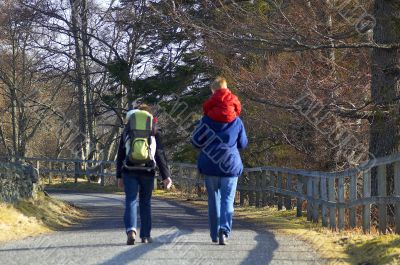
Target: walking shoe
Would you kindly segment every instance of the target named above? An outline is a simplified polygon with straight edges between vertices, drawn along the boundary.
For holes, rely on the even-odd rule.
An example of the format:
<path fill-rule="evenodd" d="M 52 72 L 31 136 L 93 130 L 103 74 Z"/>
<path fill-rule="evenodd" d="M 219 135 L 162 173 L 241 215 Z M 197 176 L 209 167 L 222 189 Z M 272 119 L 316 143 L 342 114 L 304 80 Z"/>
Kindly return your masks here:
<path fill-rule="evenodd" d="M 218 239 L 212 239 L 213 244 L 214 243 L 218 243 Z"/>
<path fill-rule="evenodd" d="M 132 230 L 133 231 L 129 231 L 127 234 L 127 245 L 133 245 L 135 244 L 135 240 L 136 232 Z"/>
<path fill-rule="evenodd" d="M 146 244 L 147 243 L 153 243 L 153 239 L 150 237 L 143 237 L 141 240 L 141 242 Z"/>
<path fill-rule="evenodd" d="M 219 245 L 227 245 L 227 236 L 223 230 L 219 230 L 219 238 L 218 236 Z"/>

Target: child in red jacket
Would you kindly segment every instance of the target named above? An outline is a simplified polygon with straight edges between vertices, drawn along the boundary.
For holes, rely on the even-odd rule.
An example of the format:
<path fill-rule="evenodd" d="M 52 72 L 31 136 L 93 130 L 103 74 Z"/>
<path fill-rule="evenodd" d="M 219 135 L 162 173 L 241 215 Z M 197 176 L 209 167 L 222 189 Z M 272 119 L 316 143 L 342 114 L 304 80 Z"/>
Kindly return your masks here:
<path fill-rule="evenodd" d="M 225 78 L 221 77 L 217 77 L 211 85 L 211 89 L 213 94 L 203 105 L 204 114 L 210 118 L 215 121 L 225 123 L 229 123 L 236 119 L 235 118 L 239 116 L 241 111 L 241 104 L 239 100 L 227 87 L 227 82 Z"/>

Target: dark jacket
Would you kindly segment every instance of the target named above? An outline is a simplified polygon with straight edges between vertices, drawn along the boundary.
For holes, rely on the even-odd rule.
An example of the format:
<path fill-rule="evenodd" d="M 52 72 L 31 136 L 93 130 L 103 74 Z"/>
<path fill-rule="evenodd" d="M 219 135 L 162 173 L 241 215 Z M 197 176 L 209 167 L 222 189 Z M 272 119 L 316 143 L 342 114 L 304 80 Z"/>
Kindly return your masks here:
<path fill-rule="evenodd" d="M 159 167 L 160 174 L 163 180 L 168 178 L 171 176 L 169 171 L 167 159 L 163 147 L 162 138 L 162 134 L 159 129 L 155 131 L 156 147 L 155 158 L 158 169 Z M 117 178 L 121 178 L 123 173 L 127 171 L 127 169 L 123 167 L 126 156 L 125 140 L 130 130 L 129 127 L 129 122 L 125 127 L 124 131 L 121 136 L 118 150 L 117 159 L 116 172 L 117 170 Z M 129 172 L 133 172 L 140 176 L 147 176 L 151 177 L 155 176 L 155 170 L 149 170 L 151 171 L 143 170 L 129 170 Z"/>
<path fill-rule="evenodd" d="M 198 168 L 201 174 L 212 176 L 229 177 L 236 177 L 242 174 L 243 170 L 243 166 L 239 151 L 239 149 L 245 148 L 248 143 L 246 132 L 243 123 L 239 117 L 229 123 L 222 123 L 214 121 L 205 115 L 200 121 L 195 130 L 192 137 L 192 144 L 201 150 L 198 159 Z"/>

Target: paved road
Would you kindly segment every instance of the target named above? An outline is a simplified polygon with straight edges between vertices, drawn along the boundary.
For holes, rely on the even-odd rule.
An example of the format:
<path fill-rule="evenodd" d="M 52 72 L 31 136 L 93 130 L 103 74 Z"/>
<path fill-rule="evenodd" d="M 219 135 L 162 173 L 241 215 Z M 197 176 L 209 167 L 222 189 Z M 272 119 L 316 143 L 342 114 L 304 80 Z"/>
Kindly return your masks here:
<path fill-rule="evenodd" d="M 153 230 L 152 235 L 156 241 L 152 244 L 144 244 L 138 243 L 134 246 L 126 246 L 122 220 L 123 206 L 123 197 L 117 195 L 57 193 L 52 195 L 89 210 L 90 217 L 87 221 L 70 229 L 42 236 L 29 238 L 0 246 L 0 264 L 9 265 L 23 264 L 36 265 L 56 264 L 63 265 L 89 264 L 116 265 L 134 264 L 159 265 L 215 265 L 223 264 L 236 265 L 292 264 L 322 264 L 313 250 L 303 242 L 293 237 L 282 235 L 276 235 L 252 224 L 240 221 L 234 222 L 234 233 L 230 239 L 228 246 L 220 246 L 212 243 L 208 235 L 207 214 L 202 210 L 189 207 L 171 201 L 153 200 Z"/>

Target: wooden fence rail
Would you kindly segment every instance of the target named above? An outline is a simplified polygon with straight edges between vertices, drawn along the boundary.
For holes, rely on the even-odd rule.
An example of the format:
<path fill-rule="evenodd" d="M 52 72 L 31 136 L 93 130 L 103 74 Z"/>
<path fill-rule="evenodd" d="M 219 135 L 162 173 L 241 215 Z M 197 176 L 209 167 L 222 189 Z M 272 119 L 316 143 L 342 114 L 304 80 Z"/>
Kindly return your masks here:
<path fill-rule="evenodd" d="M 298 217 L 302 216 L 305 208 L 308 221 L 321 222 L 323 226 L 329 227 L 333 230 L 340 230 L 361 227 L 365 233 L 369 233 L 371 229 L 371 208 L 376 206 L 378 230 L 383 234 L 388 232 L 390 218 L 396 233 L 400 234 L 400 154 L 390 156 L 368 161 L 353 169 L 339 172 L 325 172 L 298 170 L 283 168 L 267 167 L 247 168 L 239 179 L 238 188 L 240 204 L 244 204 L 246 199 L 251 206 L 277 205 L 278 210 L 284 209 L 289 210 L 296 206 L 296 213 Z M 194 174 L 188 172 L 193 171 L 197 172 L 196 166 L 189 164 L 182 164 L 176 163 L 172 166 L 178 169 L 174 175 L 176 182 L 187 185 L 191 182 L 193 186 L 202 184 L 201 177 L 192 178 Z M 371 195 L 371 178 L 374 173 L 378 184 L 377 194 Z M 390 185 L 387 181 L 387 174 L 393 174 L 394 182 Z"/>
<path fill-rule="evenodd" d="M 372 222 L 377 223 L 379 232 L 383 234 L 387 233 L 389 225 L 395 227 L 395 232 L 400 234 L 400 153 L 390 156 L 368 161 L 355 168 L 339 172 L 326 172 L 299 170 L 285 168 L 269 167 L 246 168 L 239 180 L 238 189 L 240 205 L 247 202 L 251 205 L 257 206 L 276 205 L 279 210 L 296 208 L 296 214 L 299 218 L 306 211 L 307 220 L 314 222 L 321 222 L 323 226 L 336 230 L 342 230 L 348 228 L 362 227 L 364 233 L 370 233 Z M 115 161 L 106 161 L 63 159 L 31 158 L 20 158 L 35 167 L 41 175 L 47 175 L 50 181 L 55 174 L 62 177 L 67 176 L 72 176 L 76 179 L 81 176 L 86 176 L 90 182 L 90 176 L 100 177 L 101 186 L 106 184 L 105 177 L 113 179 L 115 175 Z M 198 173 L 196 165 L 180 163 L 172 163 L 171 167 L 175 183 L 182 187 L 186 187 L 193 192 L 201 193 L 204 189 L 202 176 Z M 372 176 L 376 177 L 378 185 L 377 194 L 371 194 L 371 182 Z M 394 183 L 387 183 L 387 174 L 393 174 Z M 372 206 L 377 214 L 377 220 L 371 220 Z"/>
<path fill-rule="evenodd" d="M 61 177 L 61 182 L 64 183 L 65 177 L 71 177 L 75 179 L 76 183 L 79 177 L 85 176 L 90 183 L 92 177 L 99 178 L 99 183 L 103 186 L 106 184 L 105 179 L 107 177 L 112 178 L 116 178 L 115 167 L 115 161 L 97 160 L 88 160 L 70 159 L 56 158 L 58 159 L 50 158 L 24 157 L 22 158 L 18 158 L 18 162 L 19 161 L 31 164 L 37 171 L 40 176 L 45 176 L 48 178 L 48 182 L 51 183 L 54 176 L 58 176 Z M 2 160 L 7 160 L 8 158 L 3 157 Z"/>

